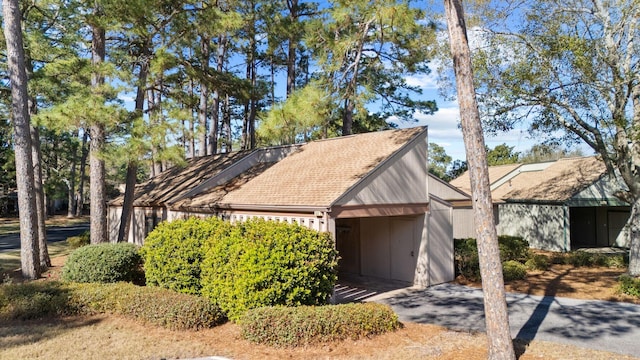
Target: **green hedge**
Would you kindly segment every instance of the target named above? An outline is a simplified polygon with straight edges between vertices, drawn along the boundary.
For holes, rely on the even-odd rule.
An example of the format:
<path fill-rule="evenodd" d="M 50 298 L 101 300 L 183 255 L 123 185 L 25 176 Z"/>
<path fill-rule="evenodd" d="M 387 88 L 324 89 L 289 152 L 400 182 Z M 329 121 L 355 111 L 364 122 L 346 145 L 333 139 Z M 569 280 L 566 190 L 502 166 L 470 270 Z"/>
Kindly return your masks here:
<path fill-rule="evenodd" d="M 634 277 L 627 275 L 623 275 L 619 277 L 619 292 L 636 297 L 640 298 L 640 278 Z"/>
<path fill-rule="evenodd" d="M 505 281 L 519 280 L 526 279 L 527 269 L 525 265 L 515 260 L 510 260 L 502 263 L 503 269 L 503 277 Z"/>
<path fill-rule="evenodd" d="M 89 315 L 105 313 L 118 314 L 148 323 L 176 330 L 209 328 L 225 322 L 226 318 L 220 309 L 202 297 L 178 293 L 164 289 L 138 286 L 128 283 L 114 283 L 110 284 L 86 283 L 32 282 L 21 284 L 9 284 L 0 286 L 0 320 L 21 319 L 35 319 L 66 315 Z"/>
<path fill-rule="evenodd" d="M 226 321 L 226 317 L 219 308 L 203 297 L 179 293 L 170 290 L 152 287 L 138 286 L 128 283 L 117 283 L 113 284 L 74 284 L 68 285 L 74 294 L 70 300 L 69 309 L 76 313 L 84 314 L 111 313 L 122 315 L 155 325 L 175 330 L 191 329 L 195 330 L 213 327 Z"/>
<path fill-rule="evenodd" d="M 68 314 L 68 302 L 71 295 L 69 289 L 58 282 L 29 282 L 13 284 L 6 284 L 0 285 L 0 319 L 5 320 L 9 320 L 16 319 L 20 320 L 37 319 L 54 316 Z"/>
<path fill-rule="evenodd" d="M 467 280 L 476 281 L 480 279 L 479 260 L 476 240 L 472 238 L 466 239 L 454 239 L 454 254 L 456 274 L 464 276 Z M 501 235 L 497 237 L 500 251 L 500 258 L 503 263 L 509 261 L 525 262 L 530 257 L 530 251 L 528 242 L 521 237 Z"/>
<path fill-rule="evenodd" d="M 85 232 L 77 236 L 67 238 L 67 243 L 74 249 L 76 249 L 80 247 L 85 246 L 90 244 L 90 231 L 85 231 Z"/>
<path fill-rule="evenodd" d="M 144 260 L 144 266 L 147 284 L 161 287 L 189 294 L 199 294 L 201 287 L 200 275 L 203 256 L 202 245 L 204 241 L 218 233 L 227 233 L 230 227 L 229 223 L 214 217 L 206 219 L 191 218 L 186 220 L 177 220 L 170 222 L 162 222 L 148 235 L 141 249 L 140 253 Z"/>
<path fill-rule="evenodd" d="M 533 254 L 525 263 L 526 268 L 530 270 L 539 270 L 544 271 L 548 269 L 550 265 L 550 261 L 548 256 L 541 254 Z"/>
<path fill-rule="evenodd" d="M 134 244 L 126 243 L 104 243 L 81 247 L 76 250 L 70 255 L 62 269 L 61 279 L 64 281 L 75 282 L 96 282 L 107 283 L 123 281 L 140 281 L 143 276 L 141 269 L 142 261 L 137 248 Z"/>
<path fill-rule="evenodd" d="M 253 342 L 277 346 L 296 346 L 349 339 L 355 339 L 388 332 L 400 327 L 397 316 L 389 306 L 375 303 L 354 303 L 341 305 L 286 307 L 280 306 L 259 308 L 247 311 L 241 319 L 240 323 L 243 337 Z"/>
<path fill-rule="evenodd" d="M 218 304 L 228 315 L 230 319 L 237 320 L 246 310 L 263 306 L 278 305 L 296 306 L 325 304 L 331 294 L 337 278 L 337 253 L 329 234 L 318 232 L 296 224 L 280 223 L 255 219 L 235 225 L 225 236 L 217 234 L 204 243 L 205 257 L 202 264 L 202 294 Z"/>

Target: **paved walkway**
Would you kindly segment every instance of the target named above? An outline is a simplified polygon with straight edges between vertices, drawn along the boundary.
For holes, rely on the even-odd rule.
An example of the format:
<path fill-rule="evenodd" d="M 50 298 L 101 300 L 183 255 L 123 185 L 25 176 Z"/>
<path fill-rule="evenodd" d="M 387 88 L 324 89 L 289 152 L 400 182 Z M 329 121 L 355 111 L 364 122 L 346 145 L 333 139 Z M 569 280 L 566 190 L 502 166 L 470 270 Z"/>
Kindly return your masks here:
<path fill-rule="evenodd" d="M 602 301 L 581 300 L 548 296 L 544 297 L 509 293 L 507 299 L 512 336 L 526 340 L 542 340 L 575 345 L 580 347 L 619 353 L 634 356 L 640 356 L 640 305 Z M 399 316 L 401 321 L 435 324 L 456 330 L 473 331 L 485 331 L 482 290 L 453 284 L 442 284 L 423 290 L 407 288 L 372 295 L 365 300 L 389 304 Z"/>

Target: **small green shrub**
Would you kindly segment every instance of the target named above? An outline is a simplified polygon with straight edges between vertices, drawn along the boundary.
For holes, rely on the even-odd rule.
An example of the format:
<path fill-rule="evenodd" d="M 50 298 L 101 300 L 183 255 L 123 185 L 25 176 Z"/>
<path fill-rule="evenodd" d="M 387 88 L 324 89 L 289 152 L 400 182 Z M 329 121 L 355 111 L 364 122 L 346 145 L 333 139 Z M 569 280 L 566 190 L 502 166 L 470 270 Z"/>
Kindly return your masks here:
<path fill-rule="evenodd" d="M 578 267 L 585 267 L 592 266 L 596 265 L 595 260 L 597 254 L 593 254 L 583 251 L 573 251 L 568 254 L 567 259 L 567 263 L 573 266 Z"/>
<path fill-rule="evenodd" d="M 640 298 L 640 278 L 633 277 L 628 275 L 621 275 L 618 280 L 619 280 L 619 290 L 621 293 Z"/>
<path fill-rule="evenodd" d="M 564 265 L 568 264 L 568 257 L 566 253 L 560 253 L 557 252 L 553 253 L 550 259 L 551 264 L 558 265 Z"/>
<path fill-rule="evenodd" d="M 69 295 L 68 291 L 59 282 L 27 282 L 29 283 L 6 284 L 0 286 L 0 319 L 8 320 L 13 319 L 25 320 L 30 319 L 39 319 L 52 316 L 61 315 L 66 313 L 66 306 Z"/>
<path fill-rule="evenodd" d="M 541 254 L 533 254 L 525 263 L 526 268 L 530 270 L 538 270 L 545 271 L 549 268 L 550 264 L 550 261 L 548 256 Z"/>
<path fill-rule="evenodd" d="M 228 232 L 231 225 L 227 222 L 215 217 L 205 219 L 192 218 L 185 220 L 178 220 L 160 223 L 153 231 L 149 233 L 141 249 L 140 253 L 144 260 L 144 266 L 147 285 L 157 286 L 188 294 L 200 294 L 201 282 L 200 276 L 203 254 L 202 245 L 204 241 L 218 232 Z"/>
<path fill-rule="evenodd" d="M 62 269 L 61 279 L 64 281 L 77 282 L 99 282 L 106 283 L 122 281 L 139 281 L 142 276 L 140 270 L 142 261 L 135 245 L 128 243 L 106 243 L 86 246 L 77 249 L 70 255 Z"/>
<path fill-rule="evenodd" d="M 67 238 L 67 243 L 74 249 L 76 249 L 80 247 L 85 246 L 90 244 L 90 231 L 85 231 L 85 232 L 77 236 Z"/>
<path fill-rule="evenodd" d="M 195 330 L 212 327 L 225 322 L 227 318 L 219 308 L 203 297 L 179 293 L 165 289 L 150 287 L 138 286 L 128 283 L 94 284 L 71 284 L 72 294 L 68 308 L 70 312 L 82 314 L 111 313 L 122 315 L 155 325 L 175 330 L 181 330 L 190 329 Z"/>
<path fill-rule="evenodd" d="M 513 260 L 503 262 L 503 276 L 505 281 L 520 280 L 525 279 L 527 274 L 527 270 L 525 265 L 517 261 Z"/>
<path fill-rule="evenodd" d="M 521 237 L 516 236 L 500 235 L 498 238 L 499 247 L 500 251 L 500 256 L 502 261 L 508 261 L 512 260 L 519 261 L 525 261 L 529 256 L 530 249 L 529 248 L 529 243 Z"/>
<path fill-rule="evenodd" d="M 466 279 L 472 281 L 476 281 L 480 279 L 479 260 L 476 242 L 476 240 L 472 238 L 465 239 L 454 239 L 454 246 L 456 276 L 462 276 Z"/>
<path fill-rule="evenodd" d="M 280 305 L 296 306 L 325 304 L 331 294 L 337 278 L 337 252 L 329 234 L 318 232 L 296 224 L 289 224 L 255 219 L 235 225 L 225 236 L 217 234 L 205 242 L 205 257 L 202 264 L 202 294 L 218 304 L 228 315 L 230 319 L 237 320 L 246 310 L 263 306 Z"/>
<path fill-rule="evenodd" d="M 373 303 L 354 303 L 339 305 L 287 307 L 280 306 L 259 308 L 251 310 L 245 313 L 240 322 L 243 338 L 253 342 L 275 346 L 297 346 L 349 339 L 356 339 L 389 332 L 397 329 L 401 326 L 396 315 L 390 307 L 386 305 Z"/>
<path fill-rule="evenodd" d="M 609 255 L 605 256 L 605 266 L 612 268 L 624 268 L 628 267 L 629 264 L 628 253 L 624 253 L 626 254 L 617 254 Z"/>
<path fill-rule="evenodd" d="M 476 281 L 480 280 L 479 260 L 477 248 L 476 240 L 472 238 L 466 239 L 454 239 L 454 252 L 456 276 L 461 275 L 466 279 L 472 281 Z M 525 261 L 529 256 L 530 251 L 528 242 L 521 237 L 501 235 L 498 239 L 501 261 L 505 262 L 510 260 L 517 261 Z"/>

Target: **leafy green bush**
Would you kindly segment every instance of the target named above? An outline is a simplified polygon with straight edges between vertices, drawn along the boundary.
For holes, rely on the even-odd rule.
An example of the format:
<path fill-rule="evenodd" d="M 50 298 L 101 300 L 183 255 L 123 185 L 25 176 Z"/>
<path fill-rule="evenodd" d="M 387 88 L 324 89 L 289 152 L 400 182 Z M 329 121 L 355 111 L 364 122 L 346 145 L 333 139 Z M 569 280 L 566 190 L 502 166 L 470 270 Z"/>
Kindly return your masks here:
<path fill-rule="evenodd" d="M 613 268 L 624 268 L 628 267 L 629 263 L 628 252 L 624 254 L 616 254 L 606 255 L 605 258 L 605 266 Z"/>
<path fill-rule="evenodd" d="M 596 265 L 596 261 L 597 254 L 593 254 L 583 251 L 573 251 L 567 254 L 567 263 L 576 267 L 585 267 L 592 266 Z"/>
<path fill-rule="evenodd" d="M 479 261 L 476 240 L 472 238 L 466 239 L 454 239 L 454 245 L 456 276 L 461 275 L 466 279 L 472 281 L 476 281 L 480 279 Z M 515 261 L 525 261 L 529 256 L 530 251 L 528 242 L 520 237 L 500 235 L 498 239 L 501 260 L 504 262 L 512 260 Z"/>
<path fill-rule="evenodd" d="M 480 279 L 479 260 L 476 242 L 476 240 L 472 238 L 465 239 L 454 239 L 454 252 L 456 276 L 461 275 L 466 279 L 472 281 L 476 281 Z"/>
<path fill-rule="evenodd" d="M 85 231 L 85 232 L 77 236 L 67 238 L 67 243 L 74 249 L 84 246 L 89 245 L 90 243 L 90 231 Z"/>
<path fill-rule="evenodd" d="M 636 297 L 640 298 L 640 278 L 632 277 L 628 275 L 621 275 L 618 280 L 619 280 L 619 292 Z"/>
<path fill-rule="evenodd" d="M 500 250 L 500 256 L 502 261 L 508 261 L 512 260 L 525 262 L 529 255 L 530 250 L 529 247 L 529 243 L 521 237 L 515 236 L 502 235 L 498 237 L 499 248 Z"/>
<path fill-rule="evenodd" d="M 135 245 L 128 243 L 106 243 L 86 246 L 77 249 L 70 255 L 62 269 L 61 279 L 65 281 L 80 282 L 100 282 L 105 283 L 123 281 L 138 281 L 142 277 L 140 269 L 142 261 Z"/>
<path fill-rule="evenodd" d="M 39 319 L 66 313 L 66 306 L 69 295 L 68 290 L 62 286 L 57 282 L 28 282 L 26 283 L 8 284 L 0 285 L 0 318 L 5 320 L 14 319 L 24 320 L 31 319 Z"/>
<path fill-rule="evenodd" d="M 199 294 L 201 287 L 200 273 L 203 256 L 202 243 L 218 232 L 228 232 L 231 224 L 215 217 L 205 219 L 192 218 L 185 220 L 178 220 L 160 223 L 153 231 L 149 233 L 140 251 L 143 258 L 147 285 L 153 285 L 188 294 Z"/>
<path fill-rule="evenodd" d="M 5 285 L 0 286 L 0 320 L 19 319 L 36 319 L 66 315 L 111 313 L 126 316 L 152 324 L 176 330 L 208 328 L 225 322 L 226 318 L 220 309 L 204 298 L 163 289 L 137 286 L 129 283 L 102 284 L 98 283 L 63 283 L 47 281 Z"/>
<path fill-rule="evenodd" d="M 128 283 L 94 284 L 69 284 L 72 294 L 68 308 L 71 312 L 83 314 L 112 313 L 127 316 L 151 324 L 175 330 L 191 329 L 196 330 L 216 326 L 226 321 L 226 317 L 219 308 L 203 297 L 179 293 L 170 290 L 151 287 L 138 286 Z"/>
<path fill-rule="evenodd" d="M 253 342 L 277 346 L 296 346 L 340 340 L 360 338 L 392 331 L 400 327 L 397 316 L 389 306 L 375 303 L 354 303 L 341 305 L 286 307 L 280 306 L 259 308 L 247 311 L 241 319 L 240 323 L 243 337 Z"/>
<path fill-rule="evenodd" d="M 530 256 L 530 257 L 525 263 L 526 268 L 530 270 L 540 270 L 544 271 L 548 269 L 550 265 L 550 261 L 548 256 L 541 254 L 534 254 Z"/>
<path fill-rule="evenodd" d="M 525 279 L 527 274 L 527 270 L 525 265 L 517 261 L 513 260 L 509 260 L 504 262 L 503 263 L 503 277 L 505 281 L 520 280 Z"/>
<path fill-rule="evenodd" d="M 230 319 L 237 320 L 246 310 L 263 306 L 278 305 L 296 306 L 325 304 L 332 292 L 337 276 L 337 253 L 329 234 L 318 232 L 296 224 L 280 223 L 255 219 L 235 225 L 227 234 L 217 234 L 204 243 L 205 257 L 202 264 L 202 294 L 218 304 L 228 315 Z"/>

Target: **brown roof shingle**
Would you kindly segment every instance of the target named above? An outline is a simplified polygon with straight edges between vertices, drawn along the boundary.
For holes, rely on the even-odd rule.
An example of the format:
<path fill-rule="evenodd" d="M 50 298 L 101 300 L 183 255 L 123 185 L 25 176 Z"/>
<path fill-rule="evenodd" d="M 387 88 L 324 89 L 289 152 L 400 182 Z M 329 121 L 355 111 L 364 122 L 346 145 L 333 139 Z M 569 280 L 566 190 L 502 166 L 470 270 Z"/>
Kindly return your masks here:
<path fill-rule="evenodd" d="M 237 152 L 227 153 L 189 159 L 185 166 L 175 166 L 163 172 L 157 176 L 140 184 L 136 185 L 135 194 L 134 206 L 161 206 L 167 202 L 177 199 L 204 181 L 230 166 L 250 153 L 250 151 L 239 151 Z M 110 203 L 113 205 L 121 205 L 123 201 L 123 196 L 119 196 Z"/>
<path fill-rule="evenodd" d="M 520 164 L 509 164 L 505 165 L 490 166 L 488 169 L 489 171 L 489 179 L 491 185 L 516 169 L 522 165 Z M 471 195 L 471 189 L 469 173 L 470 172 L 466 171 L 464 173 L 455 179 L 451 180 L 450 184 Z"/>
<path fill-rule="evenodd" d="M 560 159 L 542 171 L 524 172 L 511 179 L 491 193 L 495 201 L 499 199 L 506 200 L 528 200 L 558 202 L 564 202 L 599 179 L 606 171 L 604 163 L 596 157 L 581 157 L 579 158 L 572 158 Z"/>
<path fill-rule="evenodd" d="M 307 143 L 293 153 L 266 170 L 243 186 L 228 194 L 220 201 L 221 205 L 308 206 L 328 206 L 385 160 L 417 136 L 427 130 L 423 126 L 408 129 L 383 131 L 335 138 Z"/>

